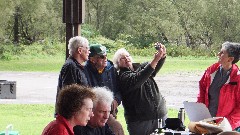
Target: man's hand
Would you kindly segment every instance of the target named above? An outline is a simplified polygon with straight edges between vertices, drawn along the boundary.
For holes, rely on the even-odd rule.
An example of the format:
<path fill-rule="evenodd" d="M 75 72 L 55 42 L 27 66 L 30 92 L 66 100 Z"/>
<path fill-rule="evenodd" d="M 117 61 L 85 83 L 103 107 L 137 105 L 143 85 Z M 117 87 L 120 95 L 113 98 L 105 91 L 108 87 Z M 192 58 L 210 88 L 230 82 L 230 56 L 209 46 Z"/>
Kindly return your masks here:
<path fill-rule="evenodd" d="M 111 114 L 114 115 L 112 116 L 116 118 L 117 117 L 116 114 L 117 116 L 117 112 L 118 102 L 115 100 L 113 100 L 111 107 Z"/>
<path fill-rule="evenodd" d="M 155 45 L 160 46 L 157 52 L 155 52 L 154 57 L 150 64 L 153 69 L 155 69 L 156 66 L 158 62 L 161 58 L 165 58 L 166 56 L 166 50 L 165 46 L 158 42 L 156 43 L 155 44 Z"/>

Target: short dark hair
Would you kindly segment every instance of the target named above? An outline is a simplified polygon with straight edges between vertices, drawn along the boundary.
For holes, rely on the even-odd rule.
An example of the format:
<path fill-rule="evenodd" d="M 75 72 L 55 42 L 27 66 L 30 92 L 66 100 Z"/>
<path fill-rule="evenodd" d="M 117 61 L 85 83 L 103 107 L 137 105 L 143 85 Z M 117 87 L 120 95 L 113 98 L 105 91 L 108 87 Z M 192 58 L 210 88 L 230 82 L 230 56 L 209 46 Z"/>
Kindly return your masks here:
<path fill-rule="evenodd" d="M 226 41 L 228 42 L 224 42 L 222 45 L 222 48 L 223 46 L 226 50 L 226 52 L 227 52 L 229 57 L 234 57 L 234 61 L 233 59 L 232 64 L 234 64 L 238 62 L 239 61 L 240 53 L 240 44 L 238 43 L 230 42 Z"/>
<path fill-rule="evenodd" d="M 96 98 L 96 97 L 93 91 L 92 92 L 92 88 L 80 85 L 74 84 L 70 85 L 67 85 L 61 89 L 60 94 L 59 94 L 56 106 L 56 109 L 57 113 L 67 119 L 69 119 L 77 112 L 79 112 L 84 104 L 84 99 L 89 98 L 93 100 Z"/>

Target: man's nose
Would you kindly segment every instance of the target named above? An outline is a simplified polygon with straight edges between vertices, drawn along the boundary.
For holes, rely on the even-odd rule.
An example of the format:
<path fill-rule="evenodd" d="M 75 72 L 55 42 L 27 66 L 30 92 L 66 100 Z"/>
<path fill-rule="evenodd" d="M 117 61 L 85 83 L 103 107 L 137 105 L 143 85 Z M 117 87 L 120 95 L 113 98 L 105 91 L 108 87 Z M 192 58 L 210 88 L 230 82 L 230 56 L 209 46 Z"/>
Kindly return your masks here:
<path fill-rule="evenodd" d="M 89 116 L 92 117 L 94 116 L 94 113 L 92 112 L 90 112 Z"/>

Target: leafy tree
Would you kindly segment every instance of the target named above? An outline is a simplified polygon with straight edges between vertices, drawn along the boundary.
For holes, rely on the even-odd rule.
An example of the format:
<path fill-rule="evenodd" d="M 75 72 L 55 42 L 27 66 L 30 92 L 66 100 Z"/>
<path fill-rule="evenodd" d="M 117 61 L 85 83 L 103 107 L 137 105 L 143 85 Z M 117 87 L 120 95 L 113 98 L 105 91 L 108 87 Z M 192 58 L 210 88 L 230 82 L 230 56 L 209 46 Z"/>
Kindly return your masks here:
<path fill-rule="evenodd" d="M 239 2 L 234 0 L 235 1 L 212 1 L 208 3 L 208 7 L 209 15 L 208 13 L 209 23 L 213 24 L 212 25 L 213 32 L 214 36 L 214 39 L 216 43 L 221 43 L 225 41 L 232 41 L 239 42 L 240 40 L 239 34 L 240 20 L 239 16 L 240 12 L 239 10 L 240 6 Z"/>
<path fill-rule="evenodd" d="M 216 0 L 212 1 L 206 0 L 136 0 L 87 0 L 85 4 L 86 6 L 86 14 L 85 23 L 82 27 L 82 34 L 87 37 L 91 38 L 99 34 L 107 38 L 114 40 L 122 40 L 129 45 L 133 45 L 142 48 L 147 47 L 153 43 L 158 41 L 169 44 L 185 45 L 190 48 L 197 48 L 201 46 L 211 49 L 226 41 L 240 42 L 239 32 L 240 26 L 240 20 L 239 16 L 240 12 L 240 4 L 238 0 L 224 0 L 226 1 Z M 62 23 L 62 0 L 0 0 L 0 18 L 0 42 L 9 42 L 27 44 L 47 40 L 65 41 L 65 24 Z"/>
<path fill-rule="evenodd" d="M 176 22 L 176 17 L 175 19 L 176 14 L 173 13 L 169 10 L 173 7 L 170 1 L 164 0 L 165 1 L 153 0 L 136 0 L 130 2 L 127 11 L 127 15 L 125 25 L 125 31 L 123 32 L 127 33 L 128 37 L 129 43 L 137 45 L 140 47 L 145 47 L 154 42 L 160 41 L 163 42 L 169 42 L 169 40 L 174 40 L 173 36 L 170 36 L 173 31 L 177 32 L 176 31 L 176 24 L 170 22 Z"/>
<path fill-rule="evenodd" d="M 2 38 L 7 38 L 16 43 L 30 44 L 36 41 L 45 39 L 47 37 L 55 37 L 53 38 L 60 37 L 57 35 L 63 35 L 62 32 L 63 26 L 61 22 L 61 16 L 59 16 L 59 12 L 60 12 L 58 7 L 61 7 L 61 3 L 55 0 L 30 0 L 32 1 L 26 0 L 9 0 L 8 2 L 4 3 L 5 2 L 0 2 L 4 12 L 6 16 L 7 16 L 5 21 L 0 24 L 5 27 L 5 32 L 3 29 L 2 34 L 7 36 Z M 59 30 L 60 28 L 60 32 L 58 32 Z M 54 7 L 56 8 L 51 8 Z"/>

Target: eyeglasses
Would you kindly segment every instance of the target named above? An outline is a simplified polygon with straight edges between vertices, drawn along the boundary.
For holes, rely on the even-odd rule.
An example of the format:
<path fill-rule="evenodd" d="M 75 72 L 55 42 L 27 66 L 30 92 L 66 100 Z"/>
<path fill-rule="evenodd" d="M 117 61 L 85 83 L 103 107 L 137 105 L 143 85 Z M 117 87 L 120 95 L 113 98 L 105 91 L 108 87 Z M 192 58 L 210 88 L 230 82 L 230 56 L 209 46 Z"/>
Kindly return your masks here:
<path fill-rule="evenodd" d="M 98 58 L 105 59 L 107 58 L 107 55 L 98 55 L 97 59 Z"/>

